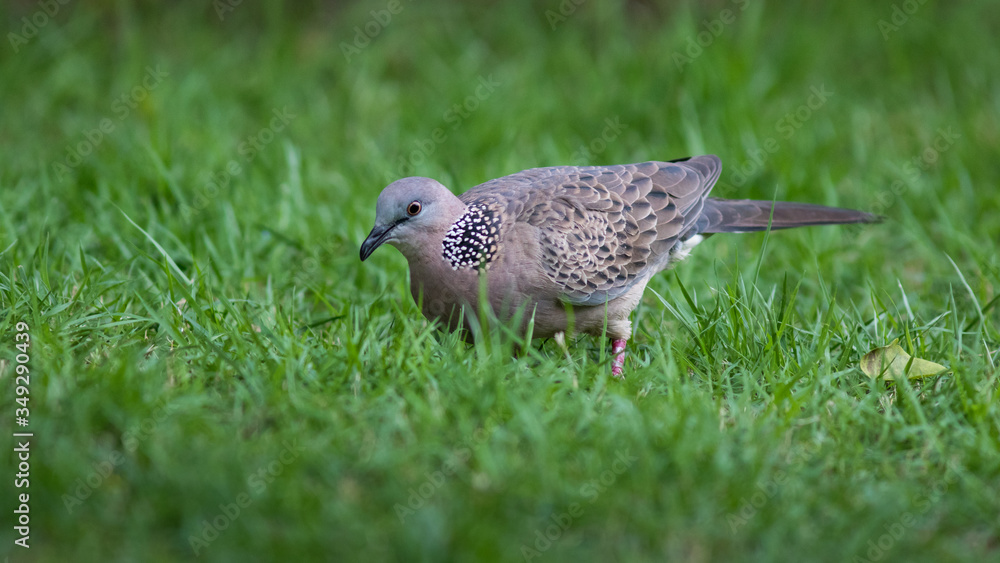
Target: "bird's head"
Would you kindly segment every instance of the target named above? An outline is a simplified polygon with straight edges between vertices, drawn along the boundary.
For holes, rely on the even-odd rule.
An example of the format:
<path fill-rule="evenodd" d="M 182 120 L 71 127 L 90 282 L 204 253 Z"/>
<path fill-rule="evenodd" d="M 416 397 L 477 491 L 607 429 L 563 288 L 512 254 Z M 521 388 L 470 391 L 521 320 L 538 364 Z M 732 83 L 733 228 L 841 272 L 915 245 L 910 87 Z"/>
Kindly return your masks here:
<path fill-rule="evenodd" d="M 464 208 L 464 204 L 443 185 L 433 179 L 420 177 L 409 177 L 395 181 L 383 190 L 377 200 L 375 225 L 361 246 L 360 257 L 363 262 L 382 244 L 388 243 L 398 248 L 408 258 L 422 249 L 429 248 L 436 235 L 438 240 Z"/>

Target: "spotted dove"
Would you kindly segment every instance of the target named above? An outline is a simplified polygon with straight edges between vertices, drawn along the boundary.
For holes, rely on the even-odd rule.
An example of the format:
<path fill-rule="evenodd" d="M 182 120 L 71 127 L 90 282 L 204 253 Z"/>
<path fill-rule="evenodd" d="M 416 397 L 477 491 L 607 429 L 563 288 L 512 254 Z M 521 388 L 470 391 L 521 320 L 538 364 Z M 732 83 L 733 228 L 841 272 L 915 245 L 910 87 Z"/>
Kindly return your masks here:
<path fill-rule="evenodd" d="M 520 330 L 525 331 L 533 318 L 533 337 L 548 337 L 569 330 L 612 338 L 613 376 L 622 377 L 626 342 L 631 334 L 630 313 L 636 308 L 650 277 L 686 257 L 692 248 L 710 234 L 747 232 L 815 225 L 877 222 L 881 218 L 859 211 L 801 203 L 707 198 L 721 171 L 721 161 L 713 154 L 674 161 L 587 167 L 564 166 L 530 169 L 480 184 L 457 197 L 434 179 L 410 176 L 391 183 L 378 197 L 375 226 L 360 248 L 362 261 L 385 242 L 398 248 L 410 264 L 410 291 L 426 317 L 453 329 L 476 322 L 480 295 L 486 295 L 493 312 L 501 319 L 509 320 L 522 310 Z"/>

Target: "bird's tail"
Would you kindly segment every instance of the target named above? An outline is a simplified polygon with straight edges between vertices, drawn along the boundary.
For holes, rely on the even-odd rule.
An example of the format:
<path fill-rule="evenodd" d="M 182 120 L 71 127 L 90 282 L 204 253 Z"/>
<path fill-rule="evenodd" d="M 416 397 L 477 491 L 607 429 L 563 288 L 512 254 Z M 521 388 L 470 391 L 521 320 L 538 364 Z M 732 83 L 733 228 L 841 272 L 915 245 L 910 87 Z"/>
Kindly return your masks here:
<path fill-rule="evenodd" d="M 706 198 L 702 213 L 697 222 L 697 233 L 733 233 L 763 231 L 769 228 L 773 230 L 818 225 L 865 223 L 876 223 L 882 221 L 883 217 L 860 211 L 812 204 L 789 202 L 778 202 L 755 200 L 737 200 Z"/>

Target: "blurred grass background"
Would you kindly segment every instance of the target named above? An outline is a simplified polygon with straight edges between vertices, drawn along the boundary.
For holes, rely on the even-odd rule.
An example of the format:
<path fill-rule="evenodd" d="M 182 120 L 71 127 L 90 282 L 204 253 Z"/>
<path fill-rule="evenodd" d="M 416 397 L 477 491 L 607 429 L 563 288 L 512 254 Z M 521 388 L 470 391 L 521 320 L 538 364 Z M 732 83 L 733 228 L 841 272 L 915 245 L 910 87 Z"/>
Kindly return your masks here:
<path fill-rule="evenodd" d="M 6 39 L 0 51 L 0 404 L 14 432 L 15 323 L 30 325 L 31 549 L 15 547 L 12 525 L 0 527 L 1 552 L 13 561 L 482 560 L 969 560 L 1000 560 L 1000 414 L 997 403 L 1000 242 L 997 9 L 990 1 L 783 3 L 744 0 L 685 3 L 623 2 L 217 2 L 6 2 L 0 8 Z M 403 175 L 432 176 L 458 192 L 491 178 L 537 166 L 661 160 L 715 152 L 726 164 L 715 196 L 797 200 L 863 209 L 887 215 L 884 225 L 711 238 L 678 270 L 654 278 L 638 311 L 626 382 L 609 381 L 603 343 L 581 336 L 565 352 L 549 341 L 517 360 L 505 340 L 468 345 L 427 325 L 409 296 L 404 258 L 387 249 L 363 265 L 356 258 L 382 186 Z M 856 369 L 861 355 L 898 337 L 910 353 L 951 366 L 949 375 L 894 386 L 872 381 Z M 14 521 L 13 452 L 2 490 L 5 523 Z"/>

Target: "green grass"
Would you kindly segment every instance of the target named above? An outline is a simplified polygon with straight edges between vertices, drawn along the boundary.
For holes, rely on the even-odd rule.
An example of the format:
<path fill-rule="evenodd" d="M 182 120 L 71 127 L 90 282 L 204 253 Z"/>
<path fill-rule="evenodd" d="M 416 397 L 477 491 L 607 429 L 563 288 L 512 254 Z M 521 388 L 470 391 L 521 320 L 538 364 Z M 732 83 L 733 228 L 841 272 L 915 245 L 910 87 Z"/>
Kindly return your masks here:
<path fill-rule="evenodd" d="M 884 38 L 878 21 L 893 18 L 893 3 L 851 1 L 810 5 L 721 1 L 681 7 L 587 1 L 552 28 L 545 11 L 561 9 L 553 2 L 406 3 L 369 44 L 347 58 L 342 48 L 389 4 L 239 4 L 220 21 L 211 3 L 75 2 L 64 6 L 23 46 L 0 45 L 0 395 L 6 436 L 15 431 L 16 322 L 30 326 L 30 488 L 14 489 L 16 439 L 5 437 L 0 546 L 11 561 L 186 561 L 306 560 L 456 560 L 713 561 L 1000 560 L 1000 410 L 996 367 L 1000 342 L 1000 167 L 998 16 L 992 2 L 926 2 Z M 718 153 L 726 165 L 716 195 L 839 204 L 885 214 L 884 225 L 712 237 L 677 269 L 654 278 L 637 313 L 625 382 L 611 380 L 605 342 L 588 337 L 540 343 L 514 359 L 515 342 L 500 337 L 470 346 L 425 322 L 409 295 L 405 259 L 389 248 L 360 264 L 356 251 L 372 223 L 378 190 L 400 175 L 430 175 L 459 192 L 484 180 L 534 166 L 670 159 L 700 153 Z M 898 338 L 909 353 L 950 366 L 948 375 L 890 385 L 872 381 L 856 368 L 863 353 Z M 30 492 L 30 550 L 14 546 L 15 494 Z M 20 0 L 0 7 L 4 30 L 16 34 L 42 8 Z M 708 45 L 687 64 L 679 58 L 701 31 Z M 100 140 L 71 168 L 68 154 L 89 137 Z M 137 87 L 134 108 L 119 99 Z M 205 520 L 226 528 L 206 536 Z"/>

